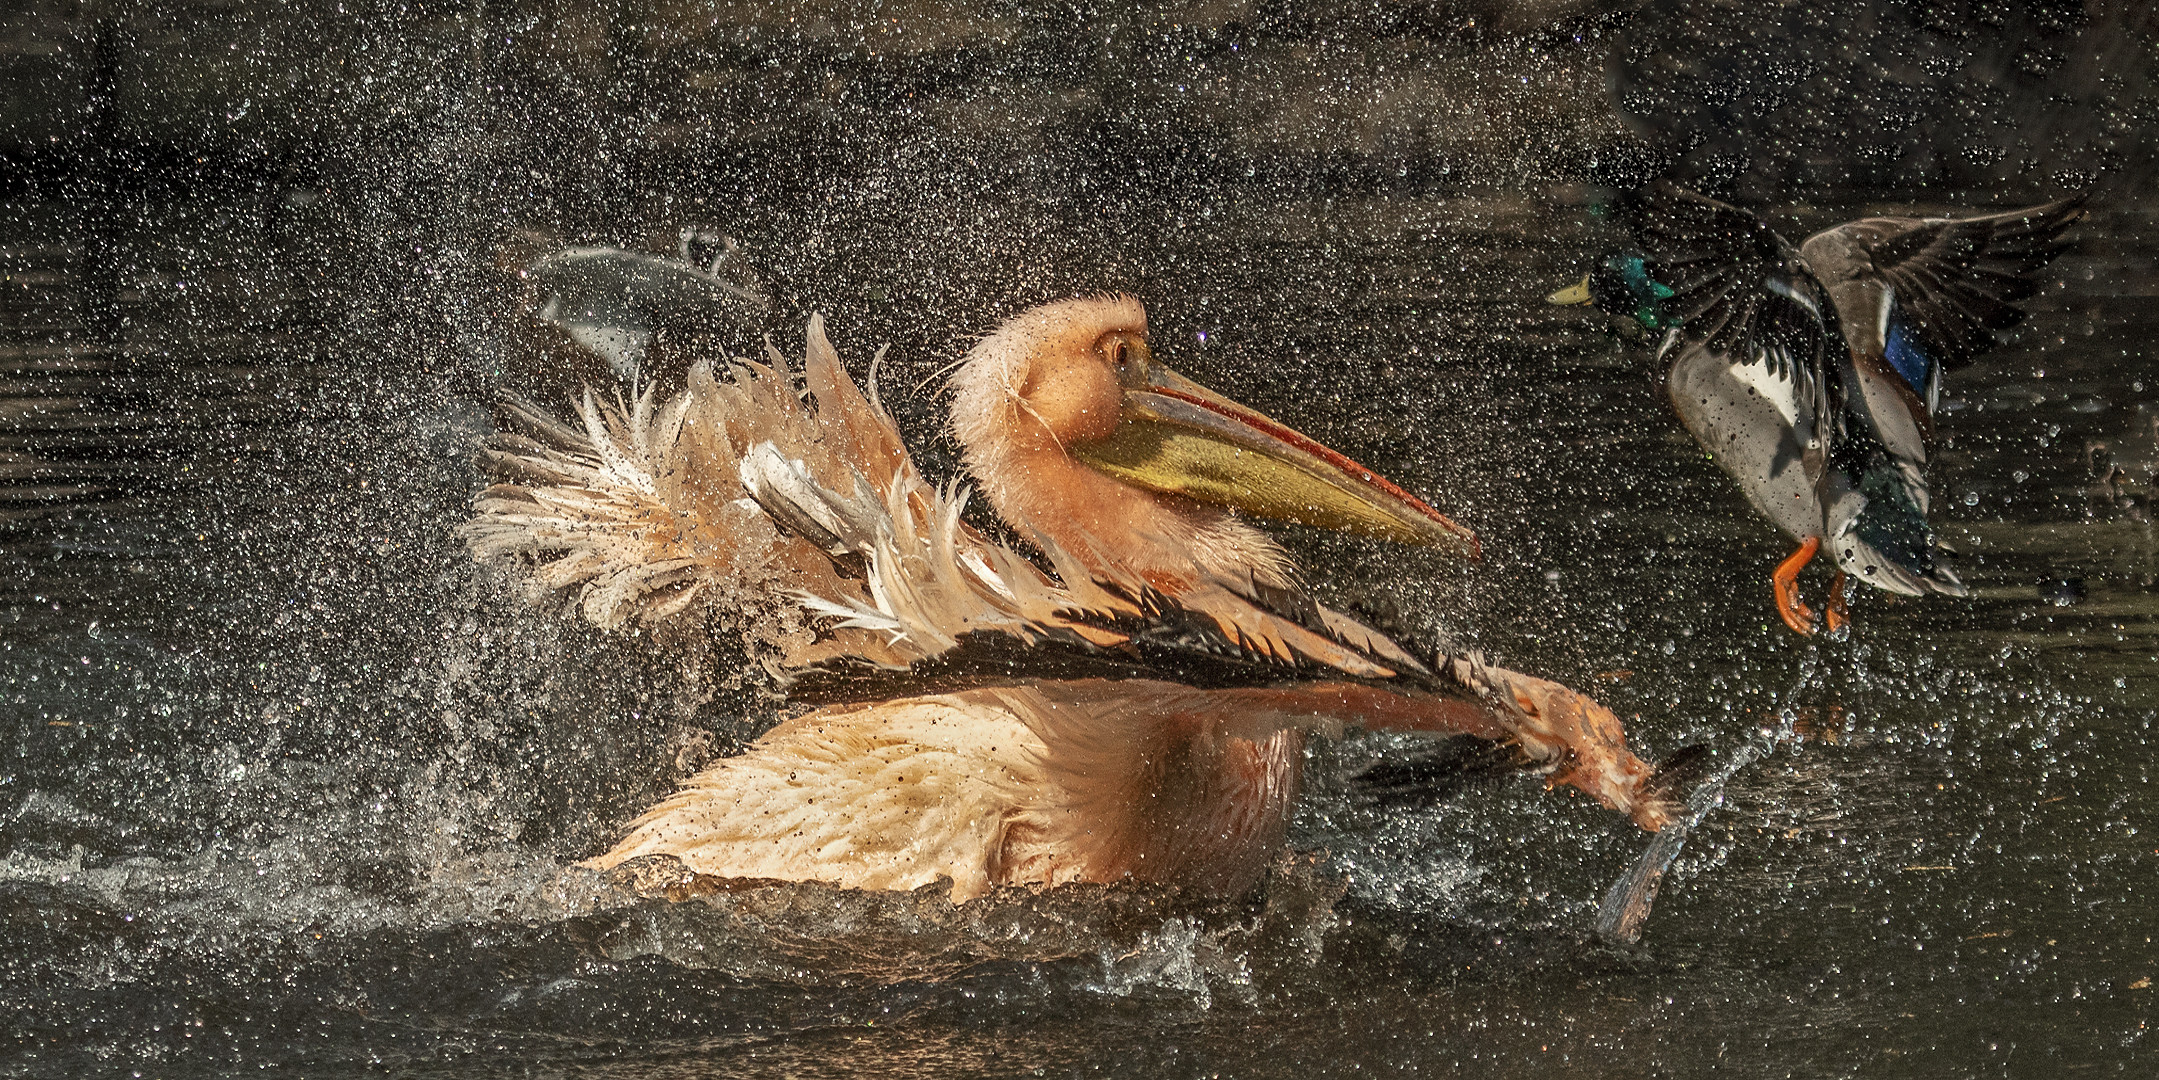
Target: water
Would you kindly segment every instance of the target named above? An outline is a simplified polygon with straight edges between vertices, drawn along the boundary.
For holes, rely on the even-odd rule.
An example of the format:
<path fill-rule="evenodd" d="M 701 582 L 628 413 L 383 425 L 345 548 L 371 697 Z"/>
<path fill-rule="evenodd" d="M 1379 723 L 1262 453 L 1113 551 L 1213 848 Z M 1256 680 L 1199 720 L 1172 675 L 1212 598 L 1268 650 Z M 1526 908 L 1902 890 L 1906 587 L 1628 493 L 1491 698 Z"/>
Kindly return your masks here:
<path fill-rule="evenodd" d="M 942 137 L 896 135 L 897 158 L 851 169 L 808 151 L 786 179 L 731 165 L 533 163 L 534 191 L 502 186 L 529 163 L 487 140 L 537 140 L 526 119 L 477 130 L 428 120 L 330 165 L 118 190 L 107 205 L 33 185 L 0 206 L 11 435 L 66 483 L 3 508 L 10 576 L 0 588 L 0 1069 L 11 1075 L 835 1075 L 1973 1076 L 2146 1075 L 2154 1061 L 2158 832 L 2149 780 L 2159 697 L 2159 556 L 2151 520 L 2158 234 L 2146 202 L 2103 204 L 1999 350 L 1949 383 L 1933 491 L 1971 600 L 1858 597 L 1849 641 L 1797 641 L 1772 616 L 1766 578 L 1784 547 L 1678 428 L 1626 348 L 1580 314 L 1538 300 L 1611 242 L 1569 185 L 1251 181 L 1232 175 L 1089 187 L 1038 164 L 932 168 L 960 158 Z M 516 265 L 557 238 L 665 245 L 682 224 L 718 225 L 745 242 L 791 308 L 766 328 L 786 342 L 819 309 L 850 364 L 892 341 L 890 386 L 914 385 L 1017 306 L 1083 289 L 1132 288 L 1149 302 L 1159 351 L 1172 365 L 1379 467 L 1486 537 L 1481 566 L 1315 533 L 1288 537 L 1328 595 L 1598 693 L 1655 757 L 1700 740 L 1771 748 L 1737 773 L 1676 860 L 1636 947 L 1595 940 L 1596 904 L 1647 839 L 1581 799 L 1513 784 L 1412 813 L 1358 808 L 1338 778 L 1389 747 L 1370 738 L 1317 748 L 1291 848 L 1261 897 L 1223 905 L 1119 888 L 1017 894 L 955 909 L 938 898 L 779 887 L 674 905 L 632 897 L 570 869 L 677 778 L 775 719 L 779 706 L 724 648 L 685 653 L 526 606 L 503 576 L 473 565 L 452 533 L 481 480 L 469 457 L 492 387 L 519 379 Z M 933 473 L 952 464 L 929 389 L 893 401 Z M 397 93 L 458 116 L 474 86 Z M 1826 201 L 1803 208 L 1794 232 L 1869 209 Z"/>

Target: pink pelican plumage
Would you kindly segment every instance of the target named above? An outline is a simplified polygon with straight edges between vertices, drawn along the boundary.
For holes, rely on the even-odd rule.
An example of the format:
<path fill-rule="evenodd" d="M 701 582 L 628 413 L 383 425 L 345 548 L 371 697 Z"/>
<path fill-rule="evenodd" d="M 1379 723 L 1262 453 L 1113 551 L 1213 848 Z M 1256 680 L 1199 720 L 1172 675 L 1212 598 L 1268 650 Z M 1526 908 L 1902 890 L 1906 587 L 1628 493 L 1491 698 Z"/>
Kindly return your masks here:
<path fill-rule="evenodd" d="M 1280 846 L 1297 795 L 1307 734 L 1351 727 L 1470 736 L 1516 746 L 1521 761 L 1656 830 L 1676 812 L 1674 781 L 1634 756 L 1610 711 L 1561 685 L 1447 652 L 1422 661 L 1387 636 L 1313 600 L 1284 549 L 1238 514 L 1253 514 L 1476 554 L 1476 537 L 1410 494 L 1320 443 L 1171 371 L 1152 354 L 1144 308 L 1130 296 L 1094 296 L 1049 304 L 1018 314 L 973 346 L 952 377 L 951 429 L 989 506 L 1025 548 L 993 539 L 962 520 L 969 489 L 924 480 L 877 395 L 852 382 L 815 316 L 800 374 L 768 343 L 768 360 L 698 361 L 664 402 L 650 387 L 606 402 L 587 390 L 570 424 L 513 401 L 487 455 L 499 482 L 481 494 L 466 535 L 479 555 L 517 558 L 542 592 L 573 592 L 584 617 L 602 626 L 733 627 L 775 676 L 844 700 L 782 722 L 739 754 L 717 761 L 631 824 L 622 841 L 586 864 L 604 871 L 632 863 L 713 882 L 813 881 L 860 889 L 911 889 L 946 878 L 957 902 L 1002 886 L 1135 880 L 1231 894 L 1254 885 Z"/>

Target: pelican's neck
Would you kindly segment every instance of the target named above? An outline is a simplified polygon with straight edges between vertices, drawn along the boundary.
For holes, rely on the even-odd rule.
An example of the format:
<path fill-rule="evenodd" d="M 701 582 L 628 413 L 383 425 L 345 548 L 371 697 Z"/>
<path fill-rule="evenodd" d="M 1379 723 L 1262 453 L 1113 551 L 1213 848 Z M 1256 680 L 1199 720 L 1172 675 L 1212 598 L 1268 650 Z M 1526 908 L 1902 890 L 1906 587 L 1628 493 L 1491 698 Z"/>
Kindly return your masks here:
<path fill-rule="evenodd" d="M 1003 394 L 996 385 L 970 386 L 962 382 L 953 407 L 954 429 L 963 445 L 965 465 L 998 516 L 1046 549 L 1054 548 L 1079 561 L 1096 580 L 1130 587 L 1141 583 L 1174 597 L 1205 580 L 1235 586 L 1249 580 L 1270 588 L 1291 588 L 1294 571 L 1284 552 L 1265 535 L 1221 509 L 1174 496 L 1143 491 L 1081 464 L 1016 397 Z"/>
<path fill-rule="evenodd" d="M 1295 569 L 1268 537 L 1216 507 L 1132 487 L 1075 460 L 1066 439 L 1106 436 L 1117 423 L 1118 395 L 1114 382 L 1087 386 L 1088 368 L 1062 361 L 1091 354 L 1107 333 L 1146 334 L 1145 312 L 1131 297 L 1097 297 L 1048 305 L 1020 314 L 976 345 L 953 378 L 952 431 L 964 449 L 964 462 L 994 510 L 1026 536 L 1079 561 L 1097 580 L 1125 586 L 1144 584 L 1174 596 L 1206 580 L 1234 588 L 1247 581 L 1274 588 L 1291 588 Z M 1079 379 L 1047 388 L 1037 379 Z M 1058 427 L 1030 401 L 1051 409 Z"/>

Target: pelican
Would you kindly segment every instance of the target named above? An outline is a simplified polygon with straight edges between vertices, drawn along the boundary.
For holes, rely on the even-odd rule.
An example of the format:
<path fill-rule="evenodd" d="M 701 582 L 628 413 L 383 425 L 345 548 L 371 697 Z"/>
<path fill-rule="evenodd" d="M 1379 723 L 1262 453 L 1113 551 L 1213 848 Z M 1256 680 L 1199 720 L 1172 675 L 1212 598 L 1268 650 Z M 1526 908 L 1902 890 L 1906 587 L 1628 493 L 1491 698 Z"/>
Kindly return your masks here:
<path fill-rule="evenodd" d="M 800 373 L 768 343 L 766 360 L 698 361 L 666 402 L 647 387 L 605 402 L 587 389 L 573 425 L 513 401 L 486 455 L 499 482 L 482 492 L 466 534 L 477 554 L 517 560 L 542 594 L 567 593 L 596 625 L 729 626 L 778 678 L 850 699 L 783 721 L 740 754 L 716 762 L 635 821 L 619 844 L 584 864 L 602 871 L 653 866 L 703 882 L 812 881 L 859 889 L 911 889 L 946 879 L 956 903 L 1004 886 L 1141 880 L 1230 895 L 1252 886 L 1283 842 L 1308 734 L 1360 727 L 1508 742 L 1554 786 L 1573 786 L 1654 831 L 1674 814 L 1679 773 L 1637 759 L 1610 711 L 1558 684 L 1446 652 L 1424 661 L 1384 635 L 1311 599 L 1287 553 L 1240 512 L 1477 554 L 1475 535 L 1366 467 L 1167 368 L 1151 351 L 1144 308 L 1130 296 L 1094 296 L 1043 305 L 1012 318 L 972 347 L 952 377 L 951 431 L 989 507 L 1031 552 L 992 539 L 962 520 L 970 489 L 923 479 L 876 392 L 853 383 L 814 315 Z"/>

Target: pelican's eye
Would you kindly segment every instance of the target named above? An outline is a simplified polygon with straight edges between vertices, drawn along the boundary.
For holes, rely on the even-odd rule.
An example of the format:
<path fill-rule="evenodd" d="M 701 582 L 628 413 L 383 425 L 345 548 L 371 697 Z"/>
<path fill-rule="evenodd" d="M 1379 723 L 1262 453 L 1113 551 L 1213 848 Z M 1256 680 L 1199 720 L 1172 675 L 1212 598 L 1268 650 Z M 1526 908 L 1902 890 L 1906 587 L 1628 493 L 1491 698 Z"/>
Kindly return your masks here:
<path fill-rule="evenodd" d="M 1138 385 L 1146 380 L 1150 353 L 1143 339 L 1123 331 L 1103 336 L 1098 346 L 1100 353 L 1111 367 L 1120 383 L 1127 386 Z"/>

